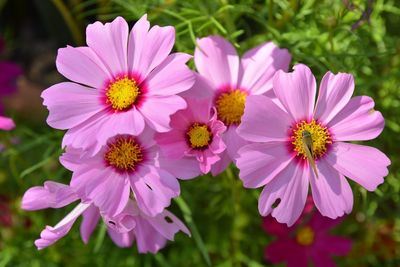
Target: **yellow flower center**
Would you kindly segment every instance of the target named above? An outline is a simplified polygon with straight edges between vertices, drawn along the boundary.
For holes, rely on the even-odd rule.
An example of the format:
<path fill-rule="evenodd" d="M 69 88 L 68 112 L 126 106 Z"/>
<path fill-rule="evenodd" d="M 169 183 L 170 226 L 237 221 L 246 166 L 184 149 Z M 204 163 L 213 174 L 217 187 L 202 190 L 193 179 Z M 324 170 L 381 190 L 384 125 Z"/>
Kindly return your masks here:
<path fill-rule="evenodd" d="M 306 226 L 299 229 L 296 235 L 296 239 L 297 243 L 304 246 L 308 246 L 312 244 L 314 242 L 315 234 L 311 227 L 307 226 Z"/>
<path fill-rule="evenodd" d="M 115 110 L 121 111 L 130 108 L 135 102 L 140 94 L 140 90 L 135 80 L 125 76 L 125 77 L 118 79 L 110 84 L 106 91 L 107 103 L 111 104 L 112 108 Z"/>
<path fill-rule="evenodd" d="M 245 106 L 246 97 L 246 93 L 238 89 L 232 91 L 223 93 L 217 98 L 216 103 L 217 114 L 219 119 L 225 123 L 225 125 L 240 124 L 242 115 L 243 115 Z"/>
<path fill-rule="evenodd" d="M 111 166 L 121 171 L 134 171 L 139 163 L 143 160 L 143 155 L 142 150 L 140 146 L 133 138 L 129 137 L 119 137 L 112 143 L 108 145 L 108 149 L 104 156 L 105 161 Z"/>
<path fill-rule="evenodd" d="M 310 151 L 314 159 L 316 159 L 324 155 L 327 150 L 327 145 L 332 143 L 331 137 L 327 128 L 322 126 L 314 120 L 310 122 L 302 121 L 296 124 L 293 130 L 293 134 L 291 136 L 291 141 L 294 150 L 298 156 L 304 159 L 308 158 L 307 157 L 306 151 L 306 147 L 312 143 Z"/>
<path fill-rule="evenodd" d="M 194 123 L 189 129 L 187 133 L 189 140 L 189 142 L 192 148 L 199 149 L 207 147 L 211 141 L 212 135 L 207 126 L 202 124 L 196 123 Z"/>

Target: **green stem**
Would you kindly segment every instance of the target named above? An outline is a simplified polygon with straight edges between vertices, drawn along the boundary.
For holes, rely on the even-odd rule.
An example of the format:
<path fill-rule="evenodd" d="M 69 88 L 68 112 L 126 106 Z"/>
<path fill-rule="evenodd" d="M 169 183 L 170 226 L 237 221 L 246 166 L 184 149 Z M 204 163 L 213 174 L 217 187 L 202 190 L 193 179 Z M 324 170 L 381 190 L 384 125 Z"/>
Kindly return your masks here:
<path fill-rule="evenodd" d="M 72 15 L 65 4 L 62 0 L 52 0 L 53 3 L 59 11 L 60 13 L 63 17 L 69 29 L 76 44 L 80 45 L 84 44 L 83 38 L 80 29 L 75 20 L 74 20 Z"/>

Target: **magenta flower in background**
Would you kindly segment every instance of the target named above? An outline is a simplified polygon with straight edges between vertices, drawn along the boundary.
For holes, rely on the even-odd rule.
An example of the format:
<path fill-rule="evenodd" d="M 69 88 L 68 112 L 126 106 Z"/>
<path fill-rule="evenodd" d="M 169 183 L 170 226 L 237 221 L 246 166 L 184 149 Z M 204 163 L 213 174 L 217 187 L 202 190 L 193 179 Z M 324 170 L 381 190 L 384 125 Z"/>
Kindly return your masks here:
<path fill-rule="evenodd" d="M 104 24 L 97 22 L 88 26 L 86 32 L 87 47 L 68 47 L 59 49 L 56 63 L 58 71 L 73 82 L 65 82 L 57 84 L 49 88 L 42 93 L 44 104 L 49 108 L 48 125 L 58 129 L 68 129 L 63 141 L 63 147 L 68 146 L 92 150 L 95 154 L 109 138 L 118 134 L 130 134 L 137 135 L 142 132 L 146 124 L 157 131 L 164 132 L 169 130 L 170 115 L 186 107 L 185 100 L 176 94 L 189 89 L 194 84 L 194 75 L 185 64 L 192 56 L 182 53 L 170 53 L 175 41 L 175 32 L 173 27 L 169 26 L 163 27 L 155 26 L 151 28 L 145 14 L 134 26 L 129 34 L 128 23 L 121 17 L 116 18 L 113 22 Z"/>
<path fill-rule="evenodd" d="M 135 240 L 140 253 L 145 253 L 150 252 L 155 253 L 166 245 L 167 240 L 173 240 L 176 233 L 181 231 L 190 236 L 190 233 L 186 226 L 173 214 L 166 210 L 154 217 L 150 217 L 142 213 L 133 200 L 129 200 L 121 213 L 115 216 L 110 216 L 100 213 L 99 209 L 91 202 L 80 203 L 62 220 L 55 227 L 47 226 L 41 233 L 40 238 L 34 242 L 38 249 L 42 249 L 53 244 L 68 233 L 79 216 L 83 216 L 80 231 L 82 239 L 86 244 L 101 218 L 107 225 L 107 230 L 109 235 L 116 245 L 123 247 L 130 247 Z M 79 199 L 78 196 L 72 188 L 66 185 L 50 181 L 46 181 L 43 187 L 39 186 L 30 188 L 24 195 L 22 201 L 22 208 L 26 210 L 38 210 L 48 208 L 61 208 Z"/>
<path fill-rule="evenodd" d="M 194 161 L 198 162 L 198 174 L 202 173 L 205 174 L 209 172 L 212 165 L 220 160 L 219 154 L 223 152 L 226 147 L 221 137 L 226 128 L 224 124 L 218 120 L 215 110 L 211 110 L 211 101 L 208 99 L 199 100 L 190 98 L 185 98 L 188 106 L 185 110 L 181 110 L 171 116 L 171 131 L 166 133 L 160 133 L 156 134 L 155 139 L 164 155 L 166 157 L 173 159 L 181 159 L 185 157 Z"/>
<path fill-rule="evenodd" d="M 0 114 L 4 114 L 4 109 L 1 101 L 2 97 L 12 94 L 16 91 L 16 78 L 22 74 L 22 69 L 16 64 L 12 62 L 4 61 L 0 61 Z M 0 115 L 0 130 L 12 130 L 15 126 L 14 122 L 9 118 Z M 3 40 L 0 36 L 0 54 L 2 53 L 5 45 Z"/>
<path fill-rule="evenodd" d="M 177 197 L 180 193 L 180 187 L 177 178 L 188 179 L 197 175 L 198 164 L 188 159 L 180 159 L 173 162 L 160 154 L 159 148 L 154 139 L 154 131 L 146 127 L 141 135 L 137 136 L 129 135 L 119 135 L 112 137 L 100 148 L 99 152 L 94 155 L 81 150 L 68 147 L 65 153 L 60 158 L 61 163 L 73 173 L 70 185 L 73 189 L 84 202 L 93 202 L 104 213 L 113 216 L 121 212 L 126 206 L 132 191 L 140 209 L 149 216 L 157 215 L 170 205 L 171 198 Z"/>
<path fill-rule="evenodd" d="M 265 258 L 269 261 L 275 264 L 285 262 L 288 267 L 307 267 L 311 261 L 315 267 L 332 267 L 336 266 L 335 262 L 332 260 L 332 256 L 345 256 L 350 252 L 352 244 L 351 240 L 343 237 L 334 236 L 329 234 L 329 230 L 341 223 L 342 219 L 337 219 L 333 220 L 322 216 L 318 211 L 311 213 L 304 213 L 298 223 L 291 227 L 279 223 L 270 216 L 263 218 L 263 228 L 268 234 L 276 236 L 278 238 L 265 248 Z"/>
<path fill-rule="evenodd" d="M 8 227 L 12 226 L 12 213 L 10 207 L 10 201 L 8 197 L 4 195 L 0 195 L 0 226 L 4 227 Z"/>
<path fill-rule="evenodd" d="M 280 69 L 287 70 L 291 59 L 290 55 L 286 49 L 279 49 L 276 45 L 270 42 L 262 44 L 246 52 L 241 59 L 239 57 L 234 47 L 227 41 L 221 37 L 215 36 L 198 39 L 194 56 L 195 64 L 200 76 L 193 89 L 202 92 L 207 91 L 212 99 L 217 112 L 217 118 L 226 125 L 227 131 L 221 136 L 228 149 L 220 155 L 221 160 L 212 166 L 212 174 L 216 175 L 221 172 L 227 167 L 229 163 L 237 157 L 237 150 L 246 143 L 244 140 L 237 135 L 236 129 L 240 123 L 244 109 L 246 98 L 251 95 L 259 95 L 271 92 L 272 86 L 272 78 L 275 72 Z"/>
<path fill-rule="evenodd" d="M 369 140 L 378 136 L 384 128 L 384 120 L 380 112 L 373 110 L 374 102 L 370 97 L 364 96 L 351 97 L 354 90 L 354 81 L 350 74 L 340 73 L 335 75 L 330 72 L 326 73 L 321 82 L 318 99 L 315 105 L 316 89 L 315 78 L 307 66 L 301 64 L 296 65 L 292 74 L 279 71 L 274 75 L 273 90 L 278 99 L 277 104 L 266 96 L 248 96 L 241 125 L 237 128 L 239 136 L 252 143 L 240 149 L 237 163 L 244 186 L 250 188 L 265 186 L 261 194 L 258 205 L 260 214 L 265 216 L 271 213 L 279 222 L 293 225 L 300 215 L 304 207 L 310 182 L 312 195 L 316 206 L 322 215 L 334 218 L 351 212 L 353 204 L 353 195 L 349 184 L 345 176 L 360 184 L 369 191 L 375 190 L 387 174 L 390 161 L 387 156 L 376 148 L 343 142 Z M 277 207 L 272 207 L 277 203 Z"/>
<path fill-rule="evenodd" d="M 19 66 L 13 62 L 7 61 L 0 61 L 0 96 L 10 95 L 16 92 L 16 81 L 18 77 L 22 74 L 22 70 L 20 66 Z M 0 56 L 3 51 L 5 46 L 4 40 L 3 40 L 0 35 Z M 3 111 L 3 107 L 0 103 L 0 114 L 2 114 L 4 110 Z"/>

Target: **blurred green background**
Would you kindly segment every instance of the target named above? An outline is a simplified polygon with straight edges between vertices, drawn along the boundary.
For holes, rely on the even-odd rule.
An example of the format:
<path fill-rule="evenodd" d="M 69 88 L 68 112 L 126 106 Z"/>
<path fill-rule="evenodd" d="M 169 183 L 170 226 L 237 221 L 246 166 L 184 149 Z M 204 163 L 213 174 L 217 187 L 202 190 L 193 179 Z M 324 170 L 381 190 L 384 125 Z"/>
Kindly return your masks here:
<path fill-rule="evenodd" d="M 17 120 L 17 128 L 13 132 L 0 132 L 0 140 L 6 147 L 0 155 L 0 197 L 12 210 L 12 225 L 0 225 L 0 266 L 160 266 L 164 267 L 197 266 L 252 266 L 273 266 L 264 259 L 264 247 L 274 239 L 263 232 L 257 208 L 258 190 L 244 190 L 234 167 L 219 177 L 204 176 L 192 181 L 181 182 L 182 197 L 172 204 L 172 210 L 187 223 L 193 234 L 192 239 L 181 233 L 166 248 L 156 255 L 138 255 L 136 248 L 122 249 L 115 246 L 107 236 L 104 228 L 98 227 L 88 245 L 83 244 L 79 235 L 79 220 L 67 236 L 53 246 L 38 252 L 33 243 L 45 225 L 55 225 L 71 208 L 26 213 L 19 208 L 24 191 L 49 179 L 67 183 L 71 175 L 59 165 L 58 158 L 61 152 L 60 143 L 63 133 L 50 128 L 45 123 L 46 110 L 41 106 L 40 91 L 63 79 L 55 70 L 55 57 L 58 47 L 85 45 L 85 25 L 97 20 L 109 21 L 120 14 L 132 24 L 146 12 L 152 24 L 176 26 L 177 35 L 175 50 L 193 53 L 196 38 L 214 34 L 223 36 L 234 43 L 240 54 L 263 42 L 271 40 L 290 51 L 293 58 L 292 64 L 299 62 L 309 65 L 319 81 L 326 71 L 352 73 L 356 81 L 355 95 L 369 95 L 377 101 L 375 109 L 382 112 L 386 120 L 385 130 L 376 140 L 364 143 L 377 147 L 391 158 L 390 174 L 376 192 L 370 193 L 351 182 L 355 198 L 354 210 L 333 233 L 353 239 L 353 250 L 348 256 L 336 259 L 339 266 L 400 266 L 400 77 L 400 0 L 355 1 L 345 0 L 265 0 L 210 1 L 200 0 L 183 1 L 119 0 L 0 0 L 0 34 L 6 39 L 8 47 L 6 56 L 23 66 L 26 74 L 18 80 L 18 93 L 3 100 L 8 114 Z"/>

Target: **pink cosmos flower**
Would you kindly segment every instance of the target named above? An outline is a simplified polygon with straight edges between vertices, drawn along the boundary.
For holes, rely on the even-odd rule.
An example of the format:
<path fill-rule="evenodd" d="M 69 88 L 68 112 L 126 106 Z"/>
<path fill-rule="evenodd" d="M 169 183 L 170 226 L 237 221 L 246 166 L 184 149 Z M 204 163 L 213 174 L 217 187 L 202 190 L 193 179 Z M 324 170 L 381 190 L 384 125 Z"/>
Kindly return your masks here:
<path fill-rule="evenodd" d="M 173 162 L 160 154 L 159 148 L 154 139 L 154 131 L 146 127 L 141 135 L 137 136 L 129 135 L 118 135 L 110 138 L 95 155 L 69 147 L 60 159 L 61 163 L 73 173 L 70 185 L 84 202 L 93 202 L 102 212 L 113 216 L 121 212 L 126 206 L 132 191 L 140 209 L 149 216 L 157 215 L 170 205 L 171 198 L 177 197 L 180 193 L 180 188 L 177 178 L 186 179 L 192 178 L 198 174 L 196 170 L 197 163 L 185 158 Z"/>
<path fill-rule="evenodd" d="M 316 87 L 315 78 L 307 66 L 298 64 L 290 74 L 279 70 L 274 76 L 273 89 L 278 99 L 278 105 L 265 96 L 248 96 L 242 122 L 238 129 L 238 134 L 246 140 L 255 143 L 247 145 L 240 149 L 237 163 L 244 186 L 250 188 L 265 186 L 261 194 L 258 205 L 260 214 L 265 216 L 271 213 L 279 222 L 292 225 L 300 215 L 304 207 L 310 182 L 312 195 L 317 208 L 324 215 L 333 219 L 351 212 L 353 204 L 353 194 L 345 176 L 360 184 L 369 191 L 375 190 L 387 174 L 390 161 L 382 152 L 375 148 L 343 142 L 369 140 L 378 136 L 384 128 L 384 120 L 380 112 L 374 110 L 374 101 L 366 96 L 351 97 L 354 90 L 354 81 L 350 74 L 340 73 L 335 75 L 330 72 L 326 73 L 322 80 L 317 101 L 315 105 Z M 274 203 L 279 205 L 273 209 Z"/>
<path fill-rule="evenodd" d="M 216 112 L 211 110 L 211 101 L 208 99 L 198 100 L 186 98 L 188 106 L 185 110 L 181 110 L 171 116 L 171 123 L 172 131 L 165 133 L 160 133 L 156 135 L 156 140 L 165 156 L 172 159 L 180 159 L 186 156 L 193 161 L 198 162 L 201 172 L 205 174 L 209 172 L 213 164 L 220 160 L 219 154 L 224 151 L 226 147 L 221 137 L 226 128 L 222 122 L 217 119 Z"/>
<path fill-rule="evenodd" d="M 274 241 L 265 248 L 265 258 L 275 264 L 283 262 L 287 262 L 287 267 L 307 267 L 311 261 L 315 267 L 332 267 L 337 266 L 331 258 L 333 256 L 345 256 L 350 252 L 352 243 L 351 240 L 341 237 L 330 235 L 328 231 L 341 222 L 341 219 L 334 220 L 321 216 L 318 212 L 314 212 L 310 218 L 303 215 L 301 219 L 301 223 L 297 223 L 291 227 L 279 223 L 270 216 L 263 218 L 263 227 L 266 232 L 277 237 L 277 240 Z"/>
<path fill-rule="evenodd" d="M 139 135 L 143 130 L 146 124 L 157 131 L 164 132 L 169 130 L 170 115 L 186 107 L 185 101 L 177 94 L 190 88 L 194 82 L 194 75 L 185 64 L 190 58 L 188 54 L 180 53 L 170 53 L 175 41 L 175 32 L 173 27 L 169 26 L 163 27 L 155 26 L 151 28 L 145 14 L 134 26 L 129 34 L 127 21 L 120 17 L 116 18 L 113 22 L 104 24 L 97 22 L 88 26 L 86 32 L 88 47 L 68 47 L 59 49 L 56 63 L 58 71 L 72 82 L 65 82 L 57 84 L 49 88 L 42 93 L 44 104 L 49 108 L 48 124 L 54 128 L 68 130 L 63 140 L 63 147 L 70 146 L 78 148 L 92 149 L 95 154 L 110 137 L 119 134 L 128 134 Z"/>
<path fill-rule="evenodd" d="M 38 249 L 42 249 L 53 244 L 66 235 L 67 235 L 78 217 L 82 215 L 83 217 L 80 229 L 82 240 L 87 243 L 101 217 L 107 225 L 107 230 L 109 235 L 116 245 L 123 247 L 130 247 L 135 239 L 140 253 L 145 253 L 150 252 L 155 253 L 166 245 L 167 240 L 173 240 L 176 233 L 182 231 L 190 236 L 190 233 L 186 226 L 173 214 L 166 210 L 162 212 L 154 217 L 150 217 L 142 213 L 133 200 L 129 200 L 121 213 L 115 216 L 110 216 L 100 213 L 99 209 L 92 203 L 80 203 L 62 220 L 55 227 L 47 226 L 41 233 L 40 238 L 34 242 Z M 61 208 L 79 199 L 77 195 L 70 186 L 50 181 L 46 181 L 43 187 L 38 186 L 29 189 L 24 195 L 22 201 L 22 208 L 26 210 L 38 210 L 48 208 Z"/>
<path fill-rule="evenodd" d="M 271 42 L 262 44 L 246 52 L 240 59 L 234 47 L 227 41 L 221 37 L 217 36 L 211 36 L 198 40 L 194 56 L 195 64 L 197 69 L 203 80 L 200 79 L 196 84 L 201 91 L 209 91 L 215 107 L 217 111 L 217 118 L 223 122 L 227 127 L 227 131 L 223 134 L 223 140 L 227 147 L 226 151 L 220 155 L 221 159 L 218 163 L 214 164 L 211 170 L 214 176 L 223 171 L 228 165 L 233 160 L 237 157 L 237 150 L 246 143 L 243 139 L 238 136 L 236 132 L 236 127 L 240 124 L 242 115 L 244 111 L 245 101 L 247 96 L 265 94 L 271 92 L 272 86 L 272 77 L 276 71 L 282 69 L 287 70 L 291 59 L 290 55 L 286 49 L 279 49 L 276 45 Z"/>

